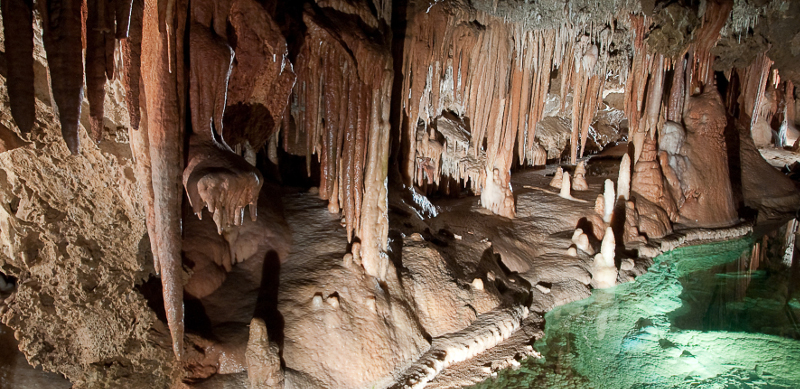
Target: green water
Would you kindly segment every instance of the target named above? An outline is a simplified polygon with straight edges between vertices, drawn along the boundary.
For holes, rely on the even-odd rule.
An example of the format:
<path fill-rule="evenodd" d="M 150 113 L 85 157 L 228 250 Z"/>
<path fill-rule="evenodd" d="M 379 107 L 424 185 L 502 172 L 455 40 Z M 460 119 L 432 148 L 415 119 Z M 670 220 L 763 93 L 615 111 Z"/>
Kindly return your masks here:
<path fill-rule="evenodd" d="M 787 302 L 790 288 L 789 270 L 764 263 L 750 267 L 752 240 L 741 240 L 678 249 L 657 258 L 650 271 L 633 282 L 605 290 L 596 290 L 590 298 L 557 308 L 546 315 L 545 337 L 534 345 L 544 358 L 529 358 L 516 370 L 500 371 L 496 377 L 479 384 L 476 388 L 800 388 L 800 330 L 795 321 L 800 315 L 800 302 L 795 298 Z"/>

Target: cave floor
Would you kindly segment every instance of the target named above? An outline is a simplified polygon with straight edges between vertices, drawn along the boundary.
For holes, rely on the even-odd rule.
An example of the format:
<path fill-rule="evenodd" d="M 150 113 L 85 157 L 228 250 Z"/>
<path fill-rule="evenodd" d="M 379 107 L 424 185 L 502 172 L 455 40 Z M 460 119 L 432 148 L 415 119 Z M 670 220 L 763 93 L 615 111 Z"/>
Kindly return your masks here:
<path fill-rule="evenodd" d="M 389 253 L 395 274 L 382 283 L 365 276 L 360 267 L 348 262 L 345 255 L 349 250 L 346 232 L 339 217 L 327 211 L 327 204 L 312 193 L 286 189 L 282 196 L 284 214 L 292 233 L 292 244 L 287 260 L 279 267 L 254 263 L 239 264 L 229 276 L 222 290 L 204 301 L 215 338 L 237 343 L 228 356 L 246 345 L 246 328 L 252 311 L 267 321 L 271 339 L 282 345 L 288 381 L 316 386 L 342 387 L 358 383 L 358 377 L 351 379 L 343 372 L 369 371 L 369 365 L 375 363 L 388 370 L 401 371 L 409 366 L 386 354 L 400 354 L 400 360 L 414 360 L 430 347 L 429 343 L 449 334 L 418 329 L 421 306 L 438 303 L 419 299 L 460 299 L 446 293 L 421 295 L 406 283 L 414 269 L 413 256 L 442 257 L 444 271 L 451 276 L 434 287 L 433 291 L 466 288 L 477 278 L 498 286 L 485 285 L 487 290 L 502 290 L 494 300 L 476 297 L 466 302 L 476 312 L 469 318 L 445 328 L 462 329 L 484 313 L 504 307 L 526 305 L 533 314 L 521 324 L 522 329 L 493 349 L 465 362 L 454 364 L 431 383 L 432 387 L 456 387 L 479 381 L 492 371 L 508 366 L 515 357 L 530 351 L 527 346 L 540 336 L 543 323 L 540 316 L 554 307 L 588 297 L 591 293 L 590 255 L 579 251 L 576 257 L 567 254 L 575 228 L 586 215 L 594 212 L 594 204 L 606 178 L 617 179 L 607 173 L 617 169 L 599 169 L 602 175 L 587 176 L 589 191 L 571 193 L 579 202 L 558 197 L 558 189 L 549 186 L 555 166 L 544 169 L 530 169 L 514 173 L 512 181 L 517 202 L 517 217 L 511 220 L 495 216 L 481 207 L 479 197 L 441 198 L 430 204 L 420 204 L 421 197 L 410 193 L 390 198 L 391 222 Z M 219 363 L 227 373 L 236 373 L 236 357 Z M 241 380 L 240 374 L 232 374 L 228 383 Z M 363 381 L 381 378 L 364 373 Z M 341 350 L 348 350 L 348 358 L 341 358 Z M 353 339 L 359 339 L 361 346 L 352 346 Z M 279 279 L 268 274 L 280 271 Z M 636 272 L 644 272 L 644 263 Z"/>

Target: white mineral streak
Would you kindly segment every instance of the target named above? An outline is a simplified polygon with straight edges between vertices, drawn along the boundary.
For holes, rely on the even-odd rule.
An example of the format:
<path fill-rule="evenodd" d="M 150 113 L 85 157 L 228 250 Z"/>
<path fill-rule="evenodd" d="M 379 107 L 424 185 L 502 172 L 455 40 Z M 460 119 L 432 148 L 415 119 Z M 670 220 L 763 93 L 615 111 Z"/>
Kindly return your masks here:
<path fill-rule="evenodd" d="M 431 348 L 409 367 L 405 371 L 392 389 L 414 389 L 423 388 L 445 368 L 455 363 L 467 360 L 495 346 L 502 341 L 508 338 L 520 327 L 522 320 L 528 316 L 529 312 L 528 308 L 523 306 L 489 312 L 480 316 L 468 327 L 460 331 L 443 336 L 434 340 Z"/>
<path fill-rule="evenodd" d="M 626 153 L 622 158 L 620 165 L 618 178 L 617 183 L 617 196 L 622 197 L 627 201 L 630 197 L 631 173 L 631 160 L 629 154 Z"/>
<path fill-rule="evenodd" d="M 570 199 L 572 198 L 571 193 L 570 176 L 568 172 L 565 172 L 562 179 L 561 188 L 559 195 L 564 198 Z"/>
<path fill-rule="evenodd" d="M 615 194 L 614 185 L 610 179 L 605 179 L 604 196 L 603 194 L 604 202 L 604 206 L 603 221 L 607 223 L 611 223 L 611 218 L 613 214 L 614 206 L 616 198 Z"/>

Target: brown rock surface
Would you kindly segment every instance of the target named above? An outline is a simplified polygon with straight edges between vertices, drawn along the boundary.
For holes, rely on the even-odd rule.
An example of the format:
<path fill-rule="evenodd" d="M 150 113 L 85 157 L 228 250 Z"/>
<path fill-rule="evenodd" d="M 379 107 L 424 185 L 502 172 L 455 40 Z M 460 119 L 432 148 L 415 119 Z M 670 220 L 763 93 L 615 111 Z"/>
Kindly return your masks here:
<path fill-rule="evenodd" d="M 727 149 L 724 134 L 727 121 L 725 110 L 721 99 L 715 88 L 709 85 L 702 94 L 689 99 L 684 117 L 686 128 L 686 140 L 681 151 L 689 160 L 685 171 L 678 173 L 686 199 L 678 212 L 685 219 L 687 224 L 705 227 L 718 227 L 735 223 L 738 218 L 732 195 L 727 158 Z"/>

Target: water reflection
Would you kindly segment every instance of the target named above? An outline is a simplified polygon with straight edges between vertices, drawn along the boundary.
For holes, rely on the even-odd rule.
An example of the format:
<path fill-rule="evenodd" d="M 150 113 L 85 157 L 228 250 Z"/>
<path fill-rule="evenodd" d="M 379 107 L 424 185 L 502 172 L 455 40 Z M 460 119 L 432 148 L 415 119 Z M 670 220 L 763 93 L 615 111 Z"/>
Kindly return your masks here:
<path fill-rule="evenodd" d="M 778 230 L 774 236 L 766 235 L 752 246 L 751 250 L 743 252 L 737 260 L 702 271 L 689 274 L 679 279 L 683 290 L 680 296 L 684 306 L 671 315 L 671 321 L 676 328 L 706 331 L 721 331 L 763 333 L 800 340 L 800 328 L 798 322 L 800 307 L 792 292 L 798 290 L 798 277 L 791 267 L 793 250 L 786 251 L 786 247 L 794 248 L 793 233 L 788 235 Z M 794 219 L 790 224 L 796 226 Z"/>

